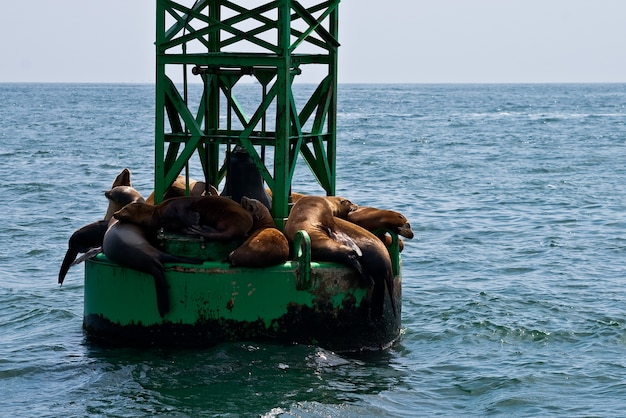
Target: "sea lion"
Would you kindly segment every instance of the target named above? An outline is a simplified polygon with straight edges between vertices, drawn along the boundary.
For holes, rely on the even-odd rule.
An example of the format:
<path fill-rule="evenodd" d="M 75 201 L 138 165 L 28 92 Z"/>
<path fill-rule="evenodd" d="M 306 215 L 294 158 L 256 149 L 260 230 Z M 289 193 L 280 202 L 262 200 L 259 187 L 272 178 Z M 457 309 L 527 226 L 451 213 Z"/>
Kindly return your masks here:
<path fill-rule="evenodd" d="M 256 199 L 248 198 L 244 196 L 241 201 L 241 206 L 252 214 L 253 220 L 253 225 L 250 230 L 249 236 L 245 242 L 229 254 L 228 259 L 232 266 L 253 267 L 258 268 L 281 264 L 285 262 L 289 257 L 289 244 L 283 233 L 277 229 L 272 216 L 269 210 L 266 206 Z"/>
<path fill-rule="evenodd" d="M 294 192 L 290 192 L 289 196 L 288 197 L 288 203 L 294 203 L 302 197 L 307 196 L 307 195 L 299 193 Z M 271 198 L 273 197 L 273 193 L 271 189 L 270 188 L 266 188 L 265 190 L 268 196 Z"/>
<path fill-rule="evenodd" d="M 362 267 L 362 276 L 372 288 L 372 295 L 371 314 L 373 318 L 378 318 L 382 316 L 384 303 L 385 287 L 390 297 L 392 310 L 395 317 L 396 311 L 393 293 L 394 281 L 391 259 L 388 251 L 386 247 L 380 239 L 372 233 L 361 227 L 349 221 L 336 217 L 335 220 L 336 227 L 343 233 L 347 234 L 356 244 L 359 248 L 362 254 L 359 260 Z"/>
<path fill-rule="evenodd" d="M 346 219 L 351 222 L 360 226 L 372 232 L 378 229 L 389 229 L 397 234 L 409 239 L 413 238 L 414 234 L 408 221 L 405 216 L 398 212 L 391 210 L 380 209 L 373 207 L 360 206 L 348 213 Z"/>
<path fill-rule="evenodd" d="M 371 232 L 375 232 L 378 237 L 384 242 L 386 246 L 390 246 L 392 242 L 392 238 L 386 233 L 382 231 L 386 229 L 394 232 L 399 235 L 411 240 L 414 236 L 411 226 L 405 216 L 398 212 L 391 210 L 380 209 L 372 207 L 359 206 L 357 209 L 348 213 L 346 219 L 351 222 L 356 224 L 366 229 Z M 403 251 L 404 246 L 403 240 L 398 239 L 399 251 Z"/>
<path fill-rule="evenodd" d="M 165 276 L 163 263 L 179 263 L 202 264 L 202 260 L 168 254 L 151 245 L 145 231 L 138 225 L 131 223 L 125 223 L 113 218 L 103 238 L 102 249 L 108 259 L 122 266 L 134 269 L 152 275 L 154 279 L 157 305 L 160 316 L 163 317 L 170 309 L 168 286 Z"/>
<path fill-rule="evenodd" d="M 346 234 L 337 227 L 335 213 L 340 215 L 349 211 L 352 204 L 346 200 L 329 200 L 324 197 L 316 196 L 306 196 L 297 201 L 292 208 L 284 227 L 284 233 L 291 245 L 298 230 L 303 230 L 307 232 L 311 241 L 311 255 L 314 260 L 337 262 L 353 267 L 358 273 L 362 275 L 362 267 L 359 259 L 362 254 L 357 244 Z"/>
<path fill-rule="evenodd" d="M 59 272 L 58 279 L 58 284 L 62 285 L 65 277 L 71 266 L 75 264 L 76 257 L 80 253 L 87 253 L 94 248 L 99 248 L 102 244 L 104 236 L 109 224 L 109 220 L 100 220 L 81 227 L 72 234 L 68 242 L 68 247 Z"/>
<path fill-rule="evenodd" d="M 132 187 L 131 177 L 131 173 L 128 168 L 124 168 L 116 177 L 111 185 L 111 189 L 121 186 Z M 103 219 L 107 220 L 111 219 L 113 213 L 118 210 L 122 207 L 121 202 L 114 200 L 109 199 L 108 204 L 107 210 Z"/>
<path fill-rule="evenodd" d="M 345 219 L 348 214 L 353 211 L 358 209 L 358 206 L 347 199 L 339 196 L 323 196 L 322 198 L 327 201 L 331 209 L 333 215 L 340 218 Z M 301 195 L 298 201 L 302 199 L 306 195 Z"/>
<path fill-rule="evenodd" d="M 189 196 L 219 195 L 217 189 L 213 186 L 204 182 L 198 181 L 191 178 L 189 180 Z M 187 196 L 187 184 L 185 176 L 179 175 L 172 185 L 167 189 L 163 197 L 162 201 L 172 198 Z M 154 205 L 154 191 L 146 198 L 146 203 Z"/>
<path fill-rule="evenodd" d="M 70 267 L 96 255 L 100 252 L 106 230 L 107 230 L 110 219 L 109 212 L 113 213 L 129 203 L 144 201 L 140 193 L 131 187 L 119 185 L 104 193 L 109 203 L 107 213 L 104 219 L 86 225 L 80 228 L 73 233 L 68 242 L 68 249 L 62 263 L 58 277 L 58 283 L 63 284 L 64 279 Z M 127 168 L 118 177 L 113 184 L 117 183 L 121 176 L 126 176 L 126 173 L 130 174 Z M 76 258 L 79 253 L 83 253 L 86 255 Z"/>
<path fill-rule="evenodd" d="M 238 145 L 226 155 L 225 164 L 227 169 L 225 186 L 220 195 L 229 197 L 236 202 L 240 202 L 243 196 L 261 201 L 266 207 L 271 208 L 271 199 L 264 189 L 264 182 L 261 173 L 249 154 L 243 147 Z"/>
<path fill-rule="evenodd" d="M 128 186 L 132 187 L 131 177 L 131 173 L 129 169 L 128 168 L 124 168 L 116 177 L 113 182 L 111 188 L 118 186 Z"/>
<path fill-rule="evenodd" d="M 243 239 L 253 225 L 252 215 L 239 204 L 226 197 L 214 196 L 204 196 L 200 197 L 181 197 L 169 199 L 155 206 L 144 203 L 133 203 L 125 206 L 114 214 L 115 219 L 136 224 L 151 234 L 162 228 L 171 232 L 200 235 L 210 240 L 219 241 L 228 241 L 236 239 Z"/>

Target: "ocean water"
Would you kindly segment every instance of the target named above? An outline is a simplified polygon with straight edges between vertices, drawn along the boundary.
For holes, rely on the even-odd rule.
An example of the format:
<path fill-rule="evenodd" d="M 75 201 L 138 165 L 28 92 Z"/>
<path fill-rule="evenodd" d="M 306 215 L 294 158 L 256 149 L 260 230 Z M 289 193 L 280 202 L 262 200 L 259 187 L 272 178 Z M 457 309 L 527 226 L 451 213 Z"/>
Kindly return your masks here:
<path fill-rule="evenodd" d="M 57 273 L 72 231 L 103 216 L 107 204 L 103 194 L 121 168 L 130 167 L 135 187 L 146 195 L 151 191 L 153 170 L 154 90 L 151 85 L 0 84 L 0 364 L 0 415 L 47 417 L 68 416 L 356 417 L 457 416 L 624 416 L 626 407 L 626 84 L 476 85 L 339 85 L 337 193 L 358 203 L 397 210 L 407 215 L 416 234 L 402 253 L 403 275 L 402 339 L 386 352 L 355 356 L 341 355 L 313 346 L 289 346 L 241 342 L 200 349 L 142 349 L 102 347 L 86 342 L 82 329 L 83 265 L 72 267 L 62 287 L 57 286 Z M 315 191 L 307 171 L 299 171 L 294 182 L 295 191 Z"/>

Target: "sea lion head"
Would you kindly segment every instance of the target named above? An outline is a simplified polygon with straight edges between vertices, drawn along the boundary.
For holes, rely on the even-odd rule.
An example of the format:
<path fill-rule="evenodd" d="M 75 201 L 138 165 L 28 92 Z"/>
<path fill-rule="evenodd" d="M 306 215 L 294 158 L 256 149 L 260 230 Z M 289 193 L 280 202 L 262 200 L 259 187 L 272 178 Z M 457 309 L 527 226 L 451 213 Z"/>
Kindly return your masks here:
<path fill-rule="evenodd" d="M 262 212 L 262 207 L 267 209 L 259 200 L 243 196 L 240 203 L 242 207 L 250 212 L 253 216 L 253 217 L 257 219 L 261 217 Z"/>
<path fill-rule="evenodd" d="M 414 237 L 414 233 L 412 230 L 409 222 L 405 222 L 402 226 L 398 227 L 397 233 L 402 236 L 406 238 L 411 239 Z"/>
<path fill-rule="evenodd" d="M 326 196 L 325 199 L 329 204 L 331 208 L 333 215 L 341 218 L 345 218 L 349 212 L 356 210 L 358 206 L 349 200 L 339 196 Z"/>
<path fill-rule="evenodd" d="M 110 220 L 114 213 L 124 207 L 125 205 L 136 202 L 144 202 L 143 198 L 139 192 L 130 186 L 117 186 L 109 190 L 104 192 L 105 196 L 109 202 L 108 208 L 104 220 Z"/>
<path fill-rule="evenodd" d="M 157 207 L 143 202 L 134 202 L 126 205 L 113 214 L 114 218 L 122 222 L 127 222 L 142 225 L 150 225 L 155 211 Z"/>
<path fill-rule="evenodd" d="M 119 186 L 128 186 L 132 187 L 131 178 L 131 173 L 129 169 L 128 168 L 124 168 L 118 175 L 115 179 L 111 187 L 113 188 Z"/>

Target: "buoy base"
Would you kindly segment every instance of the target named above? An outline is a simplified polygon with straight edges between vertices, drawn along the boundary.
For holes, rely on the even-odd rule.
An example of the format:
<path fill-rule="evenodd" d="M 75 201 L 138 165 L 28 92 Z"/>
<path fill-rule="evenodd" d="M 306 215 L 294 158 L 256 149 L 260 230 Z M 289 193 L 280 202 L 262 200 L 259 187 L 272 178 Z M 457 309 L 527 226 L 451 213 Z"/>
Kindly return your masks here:
<path fill-rule="evenodd" d="M 338 352 L 387 349 L 400 336 L 401 279 L 399 270 L 395 278 L 393 297 L 397 311 L 394 316 L 389 299 L 386 295 L 382 317 L 372 318 L 370 311 L 371 289 L 358 282 L 359 278 L 351 269 L 339 264 L 311 262 L 304 278 L 301 263 L 295 261 L 269 268 L 232 268 L 228 263 L 208 261 L 201 265 L 166 265 L 166 276 L 169 285 L 170 311 L 161 319 L 157 309 L 153 278 L 146 274 L 116 265 L 101 254 L 85 263 L 85 294 L 83 327 L 89 339 L 116 345 L 165 346 L 208 346 L 227 341 L 271 341 L 287 344 L 313 344 Z"/>

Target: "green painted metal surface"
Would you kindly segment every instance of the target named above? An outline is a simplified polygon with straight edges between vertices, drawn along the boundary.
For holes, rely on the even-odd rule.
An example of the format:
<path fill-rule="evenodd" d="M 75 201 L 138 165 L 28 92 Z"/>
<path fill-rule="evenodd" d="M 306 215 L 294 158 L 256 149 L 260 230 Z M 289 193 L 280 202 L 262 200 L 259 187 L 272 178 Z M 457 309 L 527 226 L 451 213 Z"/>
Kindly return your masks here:
<path fill-rule="evenodd" d="M 162 319 L 157 312 L 153 276 L 130 269 L 122 268 L 101 256 L 89 263 L 88 290 L 85 295 L 87 314 L 101 313 L 113 322 L 121 325 L 140 324 L 148 326 L 167 322 L 189 324 L 211 319 L 226 319 L 251 322 L 260 319 L 267 328 L 271 325 L 271 321 L 285 314 L 289 303 L 312 305 L 312 294 L 298 291 L 297 263 L 291 262 L 269 269 L 232 269 L 228 263 L 212 261 L 199 266 L 183 264 L 167 267 L 167 277 L 170 288 L 171 311 Z M 365 292 L 361 289 L 355 289 L 361 298 Z"/>
<path fill-rule="evenodd" d="M 400 312 L 393 314 L 390 301 L 386 300 L 382 318 L 372 318 L 370 311 L 371 289 L 361 282 L 357 274 L 350 268 L 334 263 L 311 262 L 307 234 L 300 233 L 297 244 L 299 249 L 297 259 L 274 267 L 261 269 L 235 268 L 221 261 L 206 261 L 203 265 L 179 264 L 166 266 L 166 276 L 169 287 L 170 311 L 162 319 L 158 312 L 153 278 L 147 274 L 121 267 L 100 255 L 86 262 L 85 275 L 84 327 L 88 335 L 96 339 L 124 345 L 211 345 L 224 341 L 247 340 L 266 340 L 287 343 L 318 344 L 337 351 L 354 351 L 385 348 L 398 338 L 400 331 Z M 397 307 L 401 306 L 401 279 L 398 271 L 393 297 Z"/>
<path fill-rule="evenodd" d="M 206 181 L 217 187 L 225 174 L 224 155 L 228 147 L 239 144 L 248 151 L 272 193 L 272 213 L 280 228 L 288 214 L 288 197 L 296 164 L 300 155 L 312 171 L 313 177 L 330 196 L 335 194 L 337 58 L 338 0 L 310 3 L 289 0 L 233 2 L 223 0 L 185 1 L 157 0 L 156 57 L 156 160 L 155 181 L 156 203 L 160 201 L 164 191 L 182 171 L 194 155 L 200 159 Z M 296 103 L 293 91 L 294 78 L 313 67 L 320 75 L 319 83 L 304 104 Z M 237 99 L 237 85 L 252 78 L 258 88 L 258 101 L 248 115 Z M 201 98 L 190 98 L 190 83 L 203 83 Z"/>

